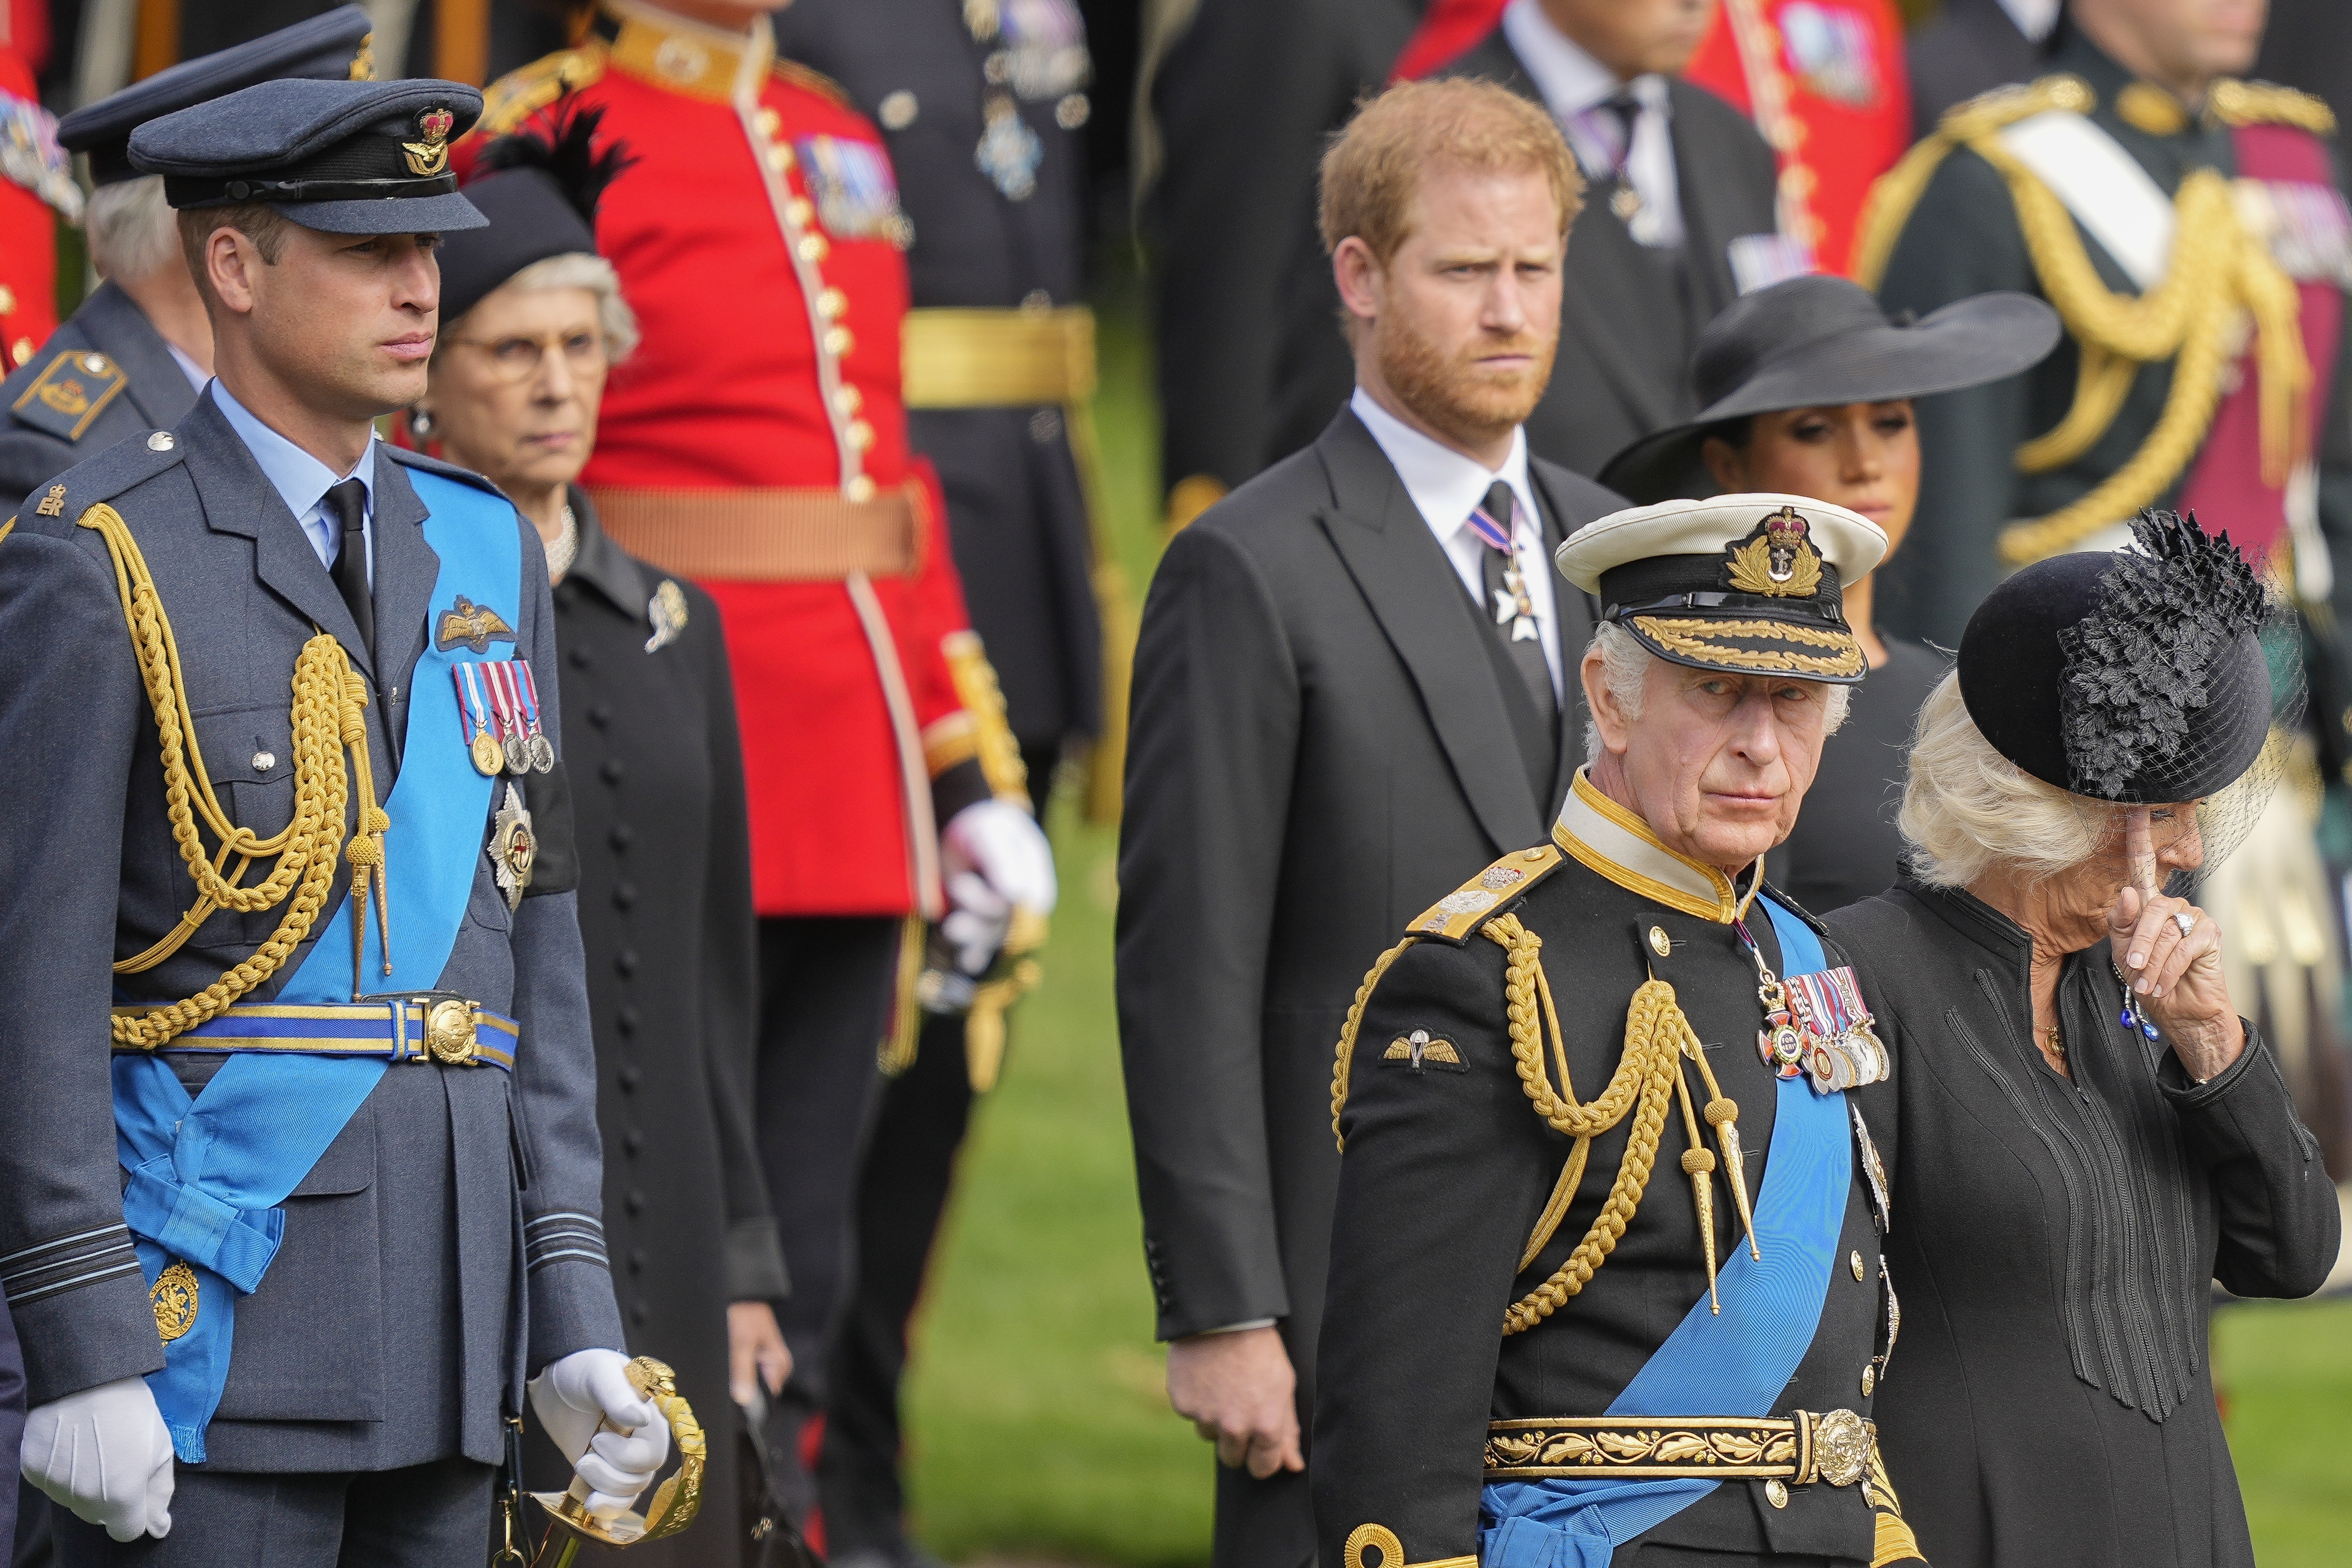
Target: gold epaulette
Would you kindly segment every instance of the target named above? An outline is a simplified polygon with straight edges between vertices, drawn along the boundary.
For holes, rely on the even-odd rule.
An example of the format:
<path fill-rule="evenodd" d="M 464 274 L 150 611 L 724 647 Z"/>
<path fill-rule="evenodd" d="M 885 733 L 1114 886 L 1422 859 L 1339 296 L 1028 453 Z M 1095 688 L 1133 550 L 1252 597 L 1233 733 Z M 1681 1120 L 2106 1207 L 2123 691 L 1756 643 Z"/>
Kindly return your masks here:
<path fill-rule="evenodd" d="M 2336 130 L 2336 119 L 2326 102 L 2315 96 L 2280 84 L 2224 79 L 2216 83 L 2209 99 L 2215 116 L 2232 127 L 2263 124 L 2288 125 L 2320 135 L 2332 135 Z"/>
<path fill-rule="evenodd" d="M 772 74 L 780 80 L 814 93 L 843 108 L 854 107 L 847 92 L 835 79 L 799 62 L 779 57 L 772 63 Z"/>
<path fill-rule="evenodd" d="M 1525 893 L 1563 862 L 1563 854 L 1555 845 L 1549 843 L 1503 856 L 1416 917 L 1408 929 L 1412 936 L 1433 936 L 1457 943 L 1464 942 L 1496 908 Z"/>
<path fill-rule="evenodd" d="M 2020 121 L 2055 109 L 2087 114 L 2096 106 L 2096 95 L 2085 81 L 2071 73 L 2056 73 L 2028 83 L 1999 87 L 1954 106 L 1942 116 L 1936 131 L 1915 145 L 1894 167 L 1874 184 L 1865 203 L 1851 265 L 1854 279 L 1875 291 L 1895 243 L 1937 167 L 1955 148 L 1979 142 Z"/>
<path fill-rule="evenodd" d="M 506 74 L 485 91 L 485 107 L 473 133 L 486 137 L 507 134 L 568 91 L 583 88 L 600 79 L 606 68 L 610 51 L 603 40 L 593 36 L 580 46 L 551 54 Z"/>

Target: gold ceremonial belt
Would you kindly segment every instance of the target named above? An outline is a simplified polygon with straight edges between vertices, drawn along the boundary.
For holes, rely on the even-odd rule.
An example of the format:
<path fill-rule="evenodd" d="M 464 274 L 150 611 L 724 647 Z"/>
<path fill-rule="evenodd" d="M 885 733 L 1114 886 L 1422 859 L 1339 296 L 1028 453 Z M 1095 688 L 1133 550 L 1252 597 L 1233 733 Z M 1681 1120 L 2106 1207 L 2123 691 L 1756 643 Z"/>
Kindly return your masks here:
<path fill-rule="evenodd" d="M 919 484 L 912 479 L 903 488 L 855 500 L 837 489 L 790 487 L 708 489 L 599 487 L 590 490 L 604 529 L 625 550 L 681 576 L 739 581 L 838 581 L 856 572 L 873 577 L 912 575 L 921 562 L 923 502 Z"/>
<path fill-rule="evenodd" d="M 902 396 L 909 410 L 1059 405 L 1082 401 L 1093 395 L 1097 381 L 1094 317 L 1086 306 L 1054 309 L 916 309 L 905 314 L 902 331 Z"/>
<path fill-rule="evenodd" d="M 1836 1487 L 1853 1485 L 1868 1474 L 1874 1445 L 1874 1426 L 1849 1409 L 1823 1413 L 1796 1411 L 1779 1418 L 1607 1416 L 1492 1421 L 1485 1450 L 1485 1474 L 1489 1478 L 1597 1477 L 1778 1479 L 1796 1486 L 1822 1481 Z"/>
<path fill-rule="evenodd" d="M 446 1066 L 493 1066 L 511 1072 L 519 1042 L 519 1023 L 453 995 L 411 994 L 344 1004 L 234 1005 L 153 1050 L 233 1053 L 264 1052 L 380 1057 L 394 1061 L 429 1061 Z M 140 1018 L 154 1010 L 151 1005 L 112 1008 L 115 1017 Z M 117 1047 L 118 1054 L 137 1054 L 142 1047 Z"/>

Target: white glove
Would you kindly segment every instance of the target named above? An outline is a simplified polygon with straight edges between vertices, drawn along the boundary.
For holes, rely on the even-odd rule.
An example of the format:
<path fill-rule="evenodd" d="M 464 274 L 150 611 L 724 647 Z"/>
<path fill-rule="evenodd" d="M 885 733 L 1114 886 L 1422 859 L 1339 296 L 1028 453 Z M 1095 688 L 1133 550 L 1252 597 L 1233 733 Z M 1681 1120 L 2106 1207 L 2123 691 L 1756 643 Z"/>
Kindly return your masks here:
<path fill-rule="evenodd" d="M 166 1537 L 171 1528 L 169 1507 L 176 1481 L 172 1440 L 145 1378 L 132 1375 L 92 1387 L 31 1409 L 25 1425 L 21 1454 L 22 1475 L 37 1489 L 86 1522 L 101 1526 L 115 1542 L 130 1542 L 145 1535 Z"/>
<path fill-rule="evenodd" d="M 591 1489 L 585 1507 L 591 1515 L 607 1520 L 625 1511 L 651 1482 L 668 1455 L 669 1427 L 650 1401 L 639 1395 L 625 1375 L 629 1357 L 606 1348 L 578 1351 L 551 1363 L 527 1385 L 533 1408 L 548 1435 Z M 599 1430 L 607 1423 L 616 1430 Z"/>
<path fill-rule="evenodd" d="M 1051 846 L 1042 829 L 1024 809 L 1005 801 L 990 799 L 964 807 L 950 820 L 941 837 L 946 891 L 954 908 L 941 923 L 941 934 L 956 949 L 959 966 L 967 973 L 980 975 L 1003 942 L 1016 905 L 1044 916 L 1051 913 L 1058 895 Z"/>

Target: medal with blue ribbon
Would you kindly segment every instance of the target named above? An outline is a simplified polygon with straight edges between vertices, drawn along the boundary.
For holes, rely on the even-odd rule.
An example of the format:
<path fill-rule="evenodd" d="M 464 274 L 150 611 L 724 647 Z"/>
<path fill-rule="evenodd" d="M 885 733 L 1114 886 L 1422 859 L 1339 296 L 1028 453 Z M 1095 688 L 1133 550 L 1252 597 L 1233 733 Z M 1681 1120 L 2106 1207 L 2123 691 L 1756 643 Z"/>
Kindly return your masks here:
<path fill-rule="evenodd" d="M 479 672 L 482 666 L 461 662 L 452 665 L 452 676 L 457 688 L 458 712 L 466 743 L 476 770 L 486 776 L 497 776 L 504 763 L 504 755 Z"/>

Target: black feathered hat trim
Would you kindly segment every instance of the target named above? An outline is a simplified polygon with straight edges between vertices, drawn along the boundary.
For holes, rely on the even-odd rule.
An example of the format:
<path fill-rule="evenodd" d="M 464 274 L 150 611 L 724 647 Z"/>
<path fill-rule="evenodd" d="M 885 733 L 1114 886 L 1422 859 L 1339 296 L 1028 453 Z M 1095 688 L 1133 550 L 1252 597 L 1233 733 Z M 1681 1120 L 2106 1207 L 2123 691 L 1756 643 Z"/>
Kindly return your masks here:
<path fill-rule="evenodd" d="M 489 221 L 486 228 L 446 237 L 439 250 L 442 321 L 452 322 L 528 266 L 561 254 L 597 254 L 594 226 L 598 205 L 613 181 L 636 161 L 619 142 L 594 146 L 603 114 L 602 109 L 576 109 L 566 97 L 556 103 L 550 132 L 525 130 L 499 138 L 484 149 L 463 192 Z"/>

